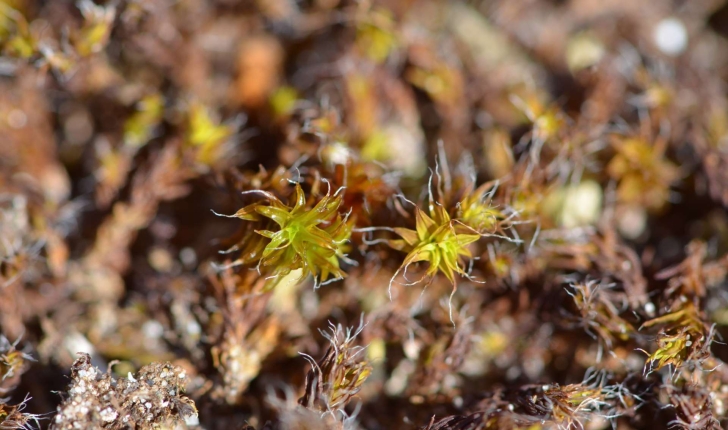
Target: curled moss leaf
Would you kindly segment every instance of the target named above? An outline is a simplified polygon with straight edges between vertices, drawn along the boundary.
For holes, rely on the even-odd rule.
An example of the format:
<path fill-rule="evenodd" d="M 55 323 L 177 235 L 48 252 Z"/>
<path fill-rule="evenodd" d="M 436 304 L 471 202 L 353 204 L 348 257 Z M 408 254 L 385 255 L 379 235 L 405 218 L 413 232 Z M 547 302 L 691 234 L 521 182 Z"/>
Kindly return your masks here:
<path fill-rule="evenodd" d="M 709 351 L 715 334 L 714 328 L 708 328 L 701 318 L 701 313 L 693 302 L 678 302 L 680 307 L 672 312 L 645 322 L 641 328 L 660 326 L 661 328 L 656 340 L 658 347 L 652 354 L 648 354 L 645 365 L 645 372 L 650 373 L 661 369 L 666 366 L 671 365 L 677 370 L 687 363 L 699 364 L 711 355 Z"/>
<path fill-rule="evenodd" d="M 371 373 L 372 369 L 365 356 L 363 347 L 354 345 L 354 341 L 363 329 L 363 324 L 355 331 L 349 329 L 345 330 L 341 325 L 336 326 L 330 325 L 331 334 L 324 334 L 331 344 L 323 358 L 316 363 L 310 356 L 305 356 L 313 367 L 306 376 L 306 389 L 304 394 L 299 400 L 299 404 L 313 410 L 328 411 L 343 410 L 347 403 L 361 390 L 361 386 Z"/>
<path fill-rule="evenodd" d="M 594 281 L 583 282 L 571 285 L 571 291 L 567 291 L 572 297 L 580 315 L 574 319 L 593 337 L 600 341 L 600 346 L 605 347 L 611 351 L 616 340 L 627 341 L 635 331 L 634 327 L 627 321 L 620 316 L 619 308 L 612 302 L 608 288 Z"/>

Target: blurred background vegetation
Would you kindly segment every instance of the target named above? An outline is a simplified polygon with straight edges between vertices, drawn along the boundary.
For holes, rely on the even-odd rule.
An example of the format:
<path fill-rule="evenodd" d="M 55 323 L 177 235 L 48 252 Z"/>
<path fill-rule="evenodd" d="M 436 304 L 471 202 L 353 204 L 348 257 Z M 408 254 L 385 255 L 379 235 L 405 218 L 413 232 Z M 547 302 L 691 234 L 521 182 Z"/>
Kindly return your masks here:
<path fill-rule="evenodd" d="M 721 341 L 728 333 L 728 97 L 728 4 L 723 0 L 109 0 L 0 0 L 0 428 L 405 429 L 721 429 L 728 421 L 728 349 Z"/>

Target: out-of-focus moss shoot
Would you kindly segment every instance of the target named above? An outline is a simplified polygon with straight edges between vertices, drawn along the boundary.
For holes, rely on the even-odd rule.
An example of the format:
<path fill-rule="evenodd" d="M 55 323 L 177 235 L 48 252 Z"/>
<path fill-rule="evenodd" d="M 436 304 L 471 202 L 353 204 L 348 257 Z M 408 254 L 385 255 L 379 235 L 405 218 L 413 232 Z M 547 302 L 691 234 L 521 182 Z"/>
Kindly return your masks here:
<path fill-rule="evenodd" d="M 225 124 L 221 124 L 219 120 L 208 107 L 198 103 L 193 103 L 189 108 L 187 119 L 187 124 L 188 128 L 185 143 L 190 147 L 194 149 L 196 162 L 206 166 L 211 166 L 217 163 L 224 154 L 225 147 L 231 139 L 235 131 L 231 125 Z"/>
<path fill-rule="evenodd" d="M 84 19 L 83 27 L 78 31 L 75 36 L 73 42 L 77 52 L 82 58 L 102 51 L 108 43 L 112 28 L 113 21 L 116 15 L 116 8 L 112 5 L 104 6 L 95 4 L 90 0 L 81 0 L 78 5 Z"/>
<path fill-rule="evenodd" d="M 128 146 L 137 149 L 142 147 L 148 143 L 153 137 L 162 119 L 164 111 L 164 99 L 160 94 L 156 93 L 145 96 L 138 102 L 136 111 L 124 122 L 124 143 Z"/>

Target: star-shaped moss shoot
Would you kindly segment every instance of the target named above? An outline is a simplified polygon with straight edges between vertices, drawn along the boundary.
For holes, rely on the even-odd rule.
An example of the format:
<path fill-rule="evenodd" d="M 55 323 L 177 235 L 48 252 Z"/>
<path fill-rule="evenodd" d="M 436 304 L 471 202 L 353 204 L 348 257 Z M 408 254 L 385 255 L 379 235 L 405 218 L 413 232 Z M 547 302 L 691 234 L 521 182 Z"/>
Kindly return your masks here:
<path fill-rule="evenodd" d="M 464 186 L 464 196 L 457 206 L 456 216 L 458 221 L 471 228 L 476 232 L 489 237 L 497 237 L 511 241 L 515 240 L 505 233 L 514 225 L 519 223 L 516 220 L 517 212 L 511 209 L 503 208 L 499 208 L 494 202 L 494 196 L 498 186 L 498 181 L 483 183 L 480 187 L 474 188 L 474 181 Z"/>
<path fill-rule="evenodd" d="M 339 265 L 339 259 L 345 259 L 346 244 L 350 237 L 353 224 L 346 215 L 342 216 L 339 212 L 342 202 L 343 193 L 337 192 L 332 195 L 328 193 L 311 208 L 307 204 L 307 200 L 300 184 L 295 184 L 294 207 L 288 206 L 271 193 L 263 190 L 253 190 L 266 197 L 268 203 L 262 202 L 255 203 L 241 209 L 231 216 L 248 221 L 262 221 L 267 218 L 273 221 L 278 226 L 278 230 L 254 230 L 269 240 L 258 260 L 258 270 L 263 269 L 270 273 L 269 279 L 275 280 L 287 275 L 296 270 L 301 270 L 300 280 L 309 274 L 314 277 L 315 286 L 345 277 Z"/>
<path fill-rule="evenodd" d="M 406 273 L 407 269 L 411 264 L 425 260 L 429 265 L 424 277 L 415 283 L 422 281 L 425 277 L 431 279 L 439 272 L 444 274 L 453 285 L 453 295 L 456 289 L 455 274 L 468 276 L 462 266 L 462 257 L 472 257 L 468 245 L 478 240 L 481 236 L 463 225 L 453 221 L 448 213 L 440 204 L 430 204 L 430 216 L 419 208 L 415 206 L 416 230 L 398 227 L 392 230 L 403 239 L 390 240 L 389 245 L 393 248 L 408 253 L 403 263 L 395 273 L 390 282 L 390 298 L 391 296 L 391 285 L 400 272 Z"/>

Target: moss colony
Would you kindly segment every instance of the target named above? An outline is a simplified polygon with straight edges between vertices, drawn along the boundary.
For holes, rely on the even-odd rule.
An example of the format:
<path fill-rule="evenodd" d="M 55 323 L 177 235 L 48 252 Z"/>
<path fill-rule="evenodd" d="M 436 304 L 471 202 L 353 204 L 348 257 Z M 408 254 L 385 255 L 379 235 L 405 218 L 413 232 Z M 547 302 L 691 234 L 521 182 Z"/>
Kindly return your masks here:
<path fill-rule="evenodd" d="M 408 430 L 545 429 L 720 429 L 728 425 L 728 245 L 728 3 L 724 0 L 489 0 L 0 0 L 0 429 Z"/>

